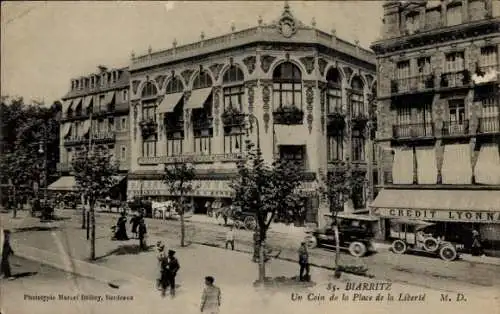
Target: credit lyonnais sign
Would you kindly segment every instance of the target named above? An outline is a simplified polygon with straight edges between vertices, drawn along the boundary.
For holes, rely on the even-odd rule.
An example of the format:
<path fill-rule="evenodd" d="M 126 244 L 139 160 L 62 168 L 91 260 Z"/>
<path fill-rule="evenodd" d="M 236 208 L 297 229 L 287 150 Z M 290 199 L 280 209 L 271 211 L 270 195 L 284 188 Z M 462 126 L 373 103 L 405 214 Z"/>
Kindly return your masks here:
<path fill-rule="evenodd" d="M 500 211 L 481 211 L 467 210 L 469 211 L 459 210 L 417 209 L 411 209 L 381 208 L 374 208 L 373 213 L 379 216 L 389 218 L 397 218 L 401 217 L 425 220 L 443 221 L 471 222 L 476 223 L 500 223 Z"/>

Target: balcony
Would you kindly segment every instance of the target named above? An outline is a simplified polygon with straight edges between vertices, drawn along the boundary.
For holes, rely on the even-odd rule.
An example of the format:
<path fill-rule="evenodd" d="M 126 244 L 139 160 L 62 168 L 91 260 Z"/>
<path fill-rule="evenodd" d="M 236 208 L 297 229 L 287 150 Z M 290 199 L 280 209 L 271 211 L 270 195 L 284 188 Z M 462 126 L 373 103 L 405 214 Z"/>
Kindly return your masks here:
<path fill-rule="evenodd" d="M 236 126 L 240 126 L 244 124 L 245 119 L 245 115 L 238 110 L 232 107 L 230 107 L 226 110 L 225 110 L 221 117 L 224 125 L 226 127 Z"/>
<path fill-rule="evenodd" d="M 499 75 L 498 76 L 499 71 L 499 67 L 498 65 L 494 65 L 482 66 L 477 65 L 476 67 L 476 71 L 472 76 L 472 80 L 476 85 L 499 82 L 498 81 Z"/>
<path fill-rule="evenodd" d="M 417 138 L 430 137 L 434 137 L 434 123 L 416 123 L 414 124 L 407 124 L 393 125 L 393 138 L 399 138 L 397 139 L 406 138 Z"/>
<path fill-rule="evenodd" d="M 496 133 L 500 132 L 500 116 L 496 116 L 492 117 L 485 117 L 479 118 L 478 130 L 477 133 L 485 134 L 490 133 Z"/>
<path fill-rule="evenodd" d="M 435 85 L 435 77 L 433 73 L 428 75 L 421 75 L 412 77 L 397 79 L 391 81 L 391 91 L 393 94 L 406 93 L 411 93 L 428 91 L 434 89 Z"/>
<path fill-rule="evenodd" d="M 283 106 L 275 110 L 273 113 L 274 124 L 290 125 L 298 125 L 303 124 L 304 112 L 300 109 L 294 106 Z"/>
<path fill-rule="evenodd" d="M 139 123 L 143 137 L 149 137 L 149 136 L 157 134 L 158 125 L 155 120 L 147 119 L 149 120 L 144 120 Z"/>
<path fill-rule="evenodd" d="M 75 137 L 69 137 L 64 139 L 64 145 L 67 146 L 79 145 L 85 143 L 89 139 L 82 136 L 77 136 Z"/>
<path fill-rule="evenodd" d="M 353 115 L 352 120 L 352 125 L 354 129 L 363 130 L 366 126 L 369 120 L 369 118 L 367 114 L 363 113 L 357 113 Z"/>
<path fill-rule="evenodd" d="M 469 133 L 469 120 L 464 120 L 464 121 L 460 123 L 461 122 L 445 121 L 443 122 L 442 133 L 443 136 L 457 136 L 468 135 Z"/>
<path fill-rule="evenodd" d="M 138 163 L 142 165 L 170 164 L 187 162 L 194 163 L 203 163 L 226 162 L 237 162 L 242 155 L 241 153 L 217 154 L 203 155 L 191 153 L 185 153 L 185 154 L 173 156 L 138 157 Z"/>
<path fill-rule="evenodd" d="M 335 108 L 335 111 L 332 112 L 327 114 L 327 129 L 332 130 L 343 130 L 345 126 L 346 122 L 345 121 L 345 113 L 339 108 Z"/>
<path fill-rule="evenodd" d="M 92 141 L 96 143 L 107 143 L 114 142 L 115 140 L 116 135 L 115 132 L 97 132 L 99 133 L 92 134 Z"/>
<path fill-rule="evenodd" d="M 460 71 L 444 73 L 441 76 L 440 87 L 444 88 L 448 88 L 465 87 L 470 85 L 471 81 L 471 75 L 469 71 L 467 70 L 462 70 Z"/>
<path fill-rule="evenodd" d="M 73 170 L 72 164 L 68 162 L 69 163 L 58 163 L 56 167 L 58 172 L 69 172 Z"/>
<path fill-rule="evenodd" d="M 165 120 L 165 127 L 168 133 L 169 132 L 175 132 L 184 131 L 184 122 L 183 120 L 177 121 L 173 121 Z"/>
<path fill-rule="evenodd" d="M 193 119 L 192 123 L 193 125 L 193 130 L 196 130 L 209 129 L 213 128 L 213 118 L 211 117 L 206 117 L 208 118 Z"/>

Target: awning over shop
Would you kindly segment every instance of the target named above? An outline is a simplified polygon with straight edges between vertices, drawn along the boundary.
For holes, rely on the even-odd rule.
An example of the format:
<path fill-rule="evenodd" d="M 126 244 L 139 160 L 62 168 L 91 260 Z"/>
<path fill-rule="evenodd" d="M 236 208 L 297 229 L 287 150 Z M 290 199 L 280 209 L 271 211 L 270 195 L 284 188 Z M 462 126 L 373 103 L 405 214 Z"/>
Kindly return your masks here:
<path fill-rule="evenodd" d="M 104 103 L 101 105 L 105 106 L 109 105 L 112 102 L 115 95 L 115 92 L 114 91 L 110 91 L 108 92 L 107 92 L 104 99 Z"/>
<path fill-rule="evenodd" d="M 74 176 L 63 176 L 51 184 L 49 185 L 47 189 L 53 191 L 76 191 L 77 189 L 77 185 L 76 180 Z"/>
<path fill-rule="evenodd" d="M 62 110 L 63 114 L 66 114 L 69 108 L 71 107 L 73 100 L 64 100 L 62 103 Z"/>
<path fill-rule="evenodd" d="M 83 108 L 81 109 L 86 110 L 90 106 L 92 102 L 93 96 L 86 96 L 84 99 L 83 104 Z"/>
<path fill-rule="evenodd" d="M 384 217 L 391 218 L 411 218 L 435 221 L 443 221 L 500 223 L 500 190 L 429 190 L 417 189 L 411 190 L 403 189 L 399 190 L 391 189 L 385 189 L 380 191 L 377 197 L 371 205 L 374 214 Z"/>
<path fill-rule="evenodd" d="M 175 107 L 179 102 L 183 96 L 183 92 L 180 93 L 166 94 L 164 98 L 160 104 L 158 109 L 158 113 L 162 114 L 163 113 L 169 113 L 173 112 Z"/>
<path fill-rule="evenodd" d="M 274 129 L 276 141 L 277 145 L 306 145 L 309 133 L 305 127 L 301 125 L 297 126 L 298 125 L 275 125 L 275 129 Z"/>
<path fill-rule="evenodd" d="M 83 122 L 82 131 L 82 135 L 85 136 L 89 132 L 91 124 L 91 120 L 86 120 Z"/>
<path fill-rule="evenodd" d="M 65 123 L 64 125 L 63 123 L 62 132 L 62 136 L 63 138 L 69 135 L 72 126 L 71 123 Z"/>
<path fill-rule="evenodd" d="M 197 89 L 192 91 L 190 97 L 189 97 L 187 102 L 185 105 L 185 109 L 196 109 L 203 108 L 203 106 L 212 91 L 212 88 L 205 88 L 203 89 Z"/>
<path fill-rule="evenodd" d="M 76 109 L 77 106 L 81 103 L 82 99 L 82 98 L 79 97 L 79 98 L 74 99 L 72 105 L 70 106 L 74 109 Z"/>

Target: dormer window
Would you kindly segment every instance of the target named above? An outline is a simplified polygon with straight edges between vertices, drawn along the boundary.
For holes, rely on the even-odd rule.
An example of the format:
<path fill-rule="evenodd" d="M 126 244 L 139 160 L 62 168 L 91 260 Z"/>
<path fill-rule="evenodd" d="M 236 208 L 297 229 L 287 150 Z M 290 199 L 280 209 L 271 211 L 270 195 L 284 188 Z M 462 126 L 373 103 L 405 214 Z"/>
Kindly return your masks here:
<path fill-rule="evenodd" d="M 458 25 L 463 23 L 462 14 L 462 6 L 461 2 L 454 2 L 447 6 L 446 18 L 447 26 L 451 26 Z"/>
<path fill-rule="evenodd" d="M 406 31 L 408 35 L 411 35 L 419 31 L 420 27 L 420 16 L 418 12 L 410 12 L 406 17 Z"/>

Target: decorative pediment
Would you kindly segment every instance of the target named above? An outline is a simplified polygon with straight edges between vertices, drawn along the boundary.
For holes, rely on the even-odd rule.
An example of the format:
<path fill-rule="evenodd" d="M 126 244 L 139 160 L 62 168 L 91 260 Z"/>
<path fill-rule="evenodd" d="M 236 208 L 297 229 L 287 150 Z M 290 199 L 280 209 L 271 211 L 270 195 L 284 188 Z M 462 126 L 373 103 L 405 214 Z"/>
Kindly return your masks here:
<path fill-rule="evenodd" d="M 213 74 L 215 80 L 217 81 L 221 71 L 223 67 L 223 64 L 217 63 L 210 66 L 209 67 L 210 70 Z"/>
<path fill-rule="evenodd" d="M 269 71 L 271 65 L 274 61 L 276 58 L 276 57 L 268 55 L 265 55 L 261 56 L 261 68 L 265 74 L 266 73 Z"/>
<path fill-rule="evenodd" d="M 291 12 L 289 4 L 285 3 L 284 9 L 281 16 L 277 21 L 273 22 L 274 25 L 280 34 L 287 38 L 292 37 L 297 31 L 297 27 L 304 27 L 303 23 L 295 18 Z"/>
<path fill-rule="evenodd" d="M 194 72 L 195 71 L 191 69 L 188 69 L 184 70 L 181 74 L 181 75 L 186 83 L 187 84 L 189 84 L 191 77 Z"/>
<path fill-rule="evenodd" d="M 256 58 L 255 56 L 249 56 L 243 59 L 243 63 L 244 63 L 248 70 L 249 74 L 252 74 L 254 71 L 255 70 Z"/>
<path fill-rule="evenodd" d="M 303 57 L 299 59 L 301 62 L 305 67 L 308 74 L 310 74 L 313 72 L 315 64 L 315 59 L 313 56 L 309 56 L 307 57 Z"/>
<path fill-rule="evenodd" d="M 321 58 L 319 58 L 318 61 L 318 65 L 321 76 L 324 76 L 326 68 L 326 67 L 328 63 L 325 59 Z"/>
<path fill-rule="evenodd" d="M 132 82 L 132 90 L 134 94 L 137 94 L 139 85 L 140 85 L 140 81 L 139 80 L 135 80 L 133 81 Z"/>
<path fill-rule="evenodd" d="M 165 75 L 159 75 L 155 77 L 155 81 L 156 81 L 159 88 L 160 89 L 162 89 L 167 76 Z"/>

